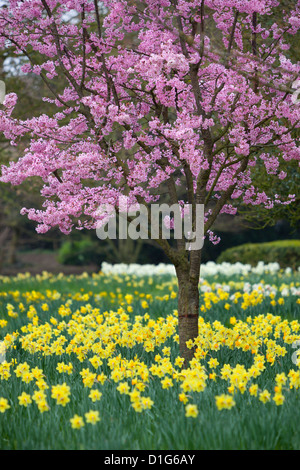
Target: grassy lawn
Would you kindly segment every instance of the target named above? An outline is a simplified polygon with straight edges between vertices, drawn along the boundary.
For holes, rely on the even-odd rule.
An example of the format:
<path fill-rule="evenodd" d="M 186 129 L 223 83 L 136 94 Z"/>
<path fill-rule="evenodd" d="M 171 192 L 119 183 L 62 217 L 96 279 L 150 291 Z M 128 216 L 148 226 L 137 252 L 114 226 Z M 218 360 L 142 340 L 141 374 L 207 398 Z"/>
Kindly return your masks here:
<path fill-rule="evenodd" d="M 0 449 L 112 449 L 125 450 L 262 449 L 300 449 L 299 413 L 300 395 L 300 373 L 293 354 L 298 350 L 293 346 L 300 337 L 299 273 L 280 272 L 272 273 L 206 277 L 200 282 L 201 310 L 196 358 L 186 370 L 182 365 L 178 350 L 177 321 L 177 285 L 174 277 L 163 275 L 138 277 L 134 275 L 52 275 L 48 273 L 32 277 L 28 274 L 0 278 L 0 335 L 5 357 L 0 366 Z"/>

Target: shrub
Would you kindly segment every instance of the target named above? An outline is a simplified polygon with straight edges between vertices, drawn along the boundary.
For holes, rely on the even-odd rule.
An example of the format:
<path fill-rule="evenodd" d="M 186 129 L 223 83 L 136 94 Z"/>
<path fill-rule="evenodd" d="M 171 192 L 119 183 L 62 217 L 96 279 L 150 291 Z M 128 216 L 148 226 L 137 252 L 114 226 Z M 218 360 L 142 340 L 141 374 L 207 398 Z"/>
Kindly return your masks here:
<path fill-rule="evenodd" d="M 261 243 L 249 243 L 230 248 L 223 251 L 217 259 L 217 263 L 228 262 L 232 263 L 239 262 L 256 266 L 259 261 L 264 261 L 265 263 L 278 262 L 281 268 L 291 267 L 291 268 L 296 269 L 300 264 L 300 240 L 285 240 L 281 241 L 277 241 Z"/>
<path fill-rule="evenodd" d="M 95 242 L 88 239 L 84 239 L 77 241 L 67 241 L 62 244 L 59 250 L 58 255 L 58 260 L 61 264 L 66 265 L 86 265 L 94 263 L 97 258 L 95 254 L 97 248 Z"/>

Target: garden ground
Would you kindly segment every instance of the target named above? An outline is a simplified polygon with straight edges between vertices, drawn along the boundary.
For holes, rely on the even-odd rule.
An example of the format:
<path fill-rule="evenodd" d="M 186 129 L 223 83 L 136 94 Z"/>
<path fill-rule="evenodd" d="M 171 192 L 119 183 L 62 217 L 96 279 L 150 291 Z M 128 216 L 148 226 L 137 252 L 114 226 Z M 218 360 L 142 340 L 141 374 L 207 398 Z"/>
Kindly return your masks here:
<path fill-rule="evenodd" d="M 213 270 L 211 265 L 200 283 L 201 308 L 195 358 L 186 369 L 179 355 L 177 327 L 177 282 L 168 269 L 157 274 L 152 270 L 127 274 L 118 269 L 91 274 L 72 275 L 43 273 L 38 275 L 22 274 L 0 277 L 0 331 L 5 358 L 0 365 L 0 449 L 107 449 L 129 450 L 255 449 L 300 449 L 299 415 L 300 371 L 297 362 L 297 342 L 300 338 L 299 273 L 262 266 L 258 270 L 233 268 L 227 277 L 221 269 Z"/>

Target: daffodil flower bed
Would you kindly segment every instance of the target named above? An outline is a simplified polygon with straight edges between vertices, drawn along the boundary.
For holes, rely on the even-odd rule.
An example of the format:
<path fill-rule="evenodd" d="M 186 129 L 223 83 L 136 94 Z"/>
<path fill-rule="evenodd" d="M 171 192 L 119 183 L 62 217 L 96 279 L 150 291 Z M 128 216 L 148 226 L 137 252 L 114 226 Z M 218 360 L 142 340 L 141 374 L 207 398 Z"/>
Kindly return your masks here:
<path fill-rule="evenodd" d="M 186 367 L 178 351 L 177 283 L 172 273 L 149 275 L 101 273 L 92 275 L 68 276 L 45 273 L 36 276 L 21 274 L 13 278 L 0 277 L 0 335 L 3 359 L 0 364 L 0 449 L 137 449 L 300 448 L 299 418 L 300 374 L 297 352 L 300 347 L 300 291 L 299 272 L 277 271 L 259 277 L 257 273 L 245 273 L 232 281 L 218 273 L 201 279 L 199 289 L 201 300 L 198 337 L 187 346 L 195 349 L 195 357 Z"/>

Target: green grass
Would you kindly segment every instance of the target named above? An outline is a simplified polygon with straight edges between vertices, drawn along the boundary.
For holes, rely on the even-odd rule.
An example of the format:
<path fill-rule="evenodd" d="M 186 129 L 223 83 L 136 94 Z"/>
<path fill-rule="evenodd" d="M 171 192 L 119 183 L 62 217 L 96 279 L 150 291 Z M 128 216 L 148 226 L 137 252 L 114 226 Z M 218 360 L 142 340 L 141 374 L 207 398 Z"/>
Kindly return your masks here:
<path fill-rule="evenodd" d="M 215 404 L 215 396 L 227 392 L 227 383 L 223 381 L 210 381 L 203 392 L 189 392 L 189 402 L 198 405 L 198 418 L 186 418 L 185 407 L 177 398 L 181 390 L 177 382 L 168 390 L 162 389 L 160 381 L 155 378 L 150 379 L 144 394 L 151 397 L 154 402 L 152 409 L 137 413 L 132 407 L 128 396 L 122 395 L 116 390 L 116 384 L 111 380 L 97 386 L 102 393 L 100 401 L 92 403 L 89 397 L 90 389 L 82 385 L 80 371 L 85 368 L 92 368 L 88 356 L 82 363 L 72 354 L 53 355 L 31 354 L 23 349 L 17 339 L 15 348 L 7 350 L 7 361 L 14 359 L 19 363 L 27 362 L 31 368 L 36 367 L 43 369 L 48 385 L 65 382 L 72 388 L 71 402 L 64 407 L 57 405 L 48 391 L 50 410 L 41 414 L 34 403 L 27 408 L 20 406 L 17 397 L 24 391 L 30 394 L 36 389 L 33 382 L 26 384 L 12 372 L 12 376 L 7 380 L 0 380 L 0 396 L 8 399 L 10 409 L 0 414 L 0 449 L 28 449 L 77 450 L 81 449 L 116 450 L 135 450 L 254 449 L 295 449 L 300 450 L 300 390 L 290 390 L 283 405 L 277 406 L 272 402 L 264 404 L 247 393 L 235 394 L 236 406 L 229 410 L 218 410 Z M 0 341 L 8 333 L 19 331 L 22 326 L 31 322 L 24 313 L 15 318 L 7 317 L 6 303 L 14 305 L 17 312 L 19 303 L 23 302 L 27 310 L 30 304 L 35 306 L 40 323 L 49 322 L 50 316 L 68 322 L 70 318 L 60 318 L 57 312 L 60 305 L 66 302 L 75 293 L 90 293 L 89 300 L 72 300 L 72 312 L 84 305 L 88 304 L 103 311 L 111 309 L 115 311 L 119 306 L 118 295 L 135 292 L 161 296 L 170 292 L 169 287 L 177 288 L 169 277 L 153 278 L 152 283 L 147 279 L 126 280 L 123 276 L 110 278 L 100 277 L 53 276 L 49 278 L 2 279 L 0 291 L 7 294 L 0 296 L 0 318 L 7 319 L 7 326 L 0 329 Z M 220 302 L 203 314 L 205 321 L 213 322 L 217 320 L 228 326 L 231 315 L 244 321 L 247 317 L 270 313 L 290 319 L 299 319 L 300 309 L 294 296 L 286 297 L 284 306 L 271 306 L 269 299 L 244 311 L 234 304 L 229 312 L 224 309 L 224 303 Z M 129 348 L 117 346 L 114 355 L 120 354 L 127 359 L 137 357 L 148 366 L 152 365 L 156 353 L 161 353 L 162 347 L 170 345 L 172 361 L 178 354 L 178 345 L 169 337 L 164 345 L 148 353 L 139 345 Z M 257 379 L 261 388 L 273 389 L 275 375 L 296 368 L 291 361 L 293 350 L 290 346 L 285 357 L 280 358 Z M 252 363 L 252 353 L 224 347 L 212 354 L 222 364 L 243 364 L 248 368 Z M 164 301 L 154 299 L 147 311 L 151 318 L 165 317 L 178 307 L 176 298 Z M 87 424 L 81 429 L 71 429 L 70 420 L 76 413 L 82 416 L 91 409 L 100 411 L 101 421 L 94 426 Z M 24 293 L 34 291 L 46 294 L 47 289 L 58 291 L 62 296 L 56 300 L 25 301 Z M 279 286 L 283 283 L 299 283 L 299 275 L 287 275 L 264 275 L 264 282 Z M 73 362 L 74 370 L 72 375 L 58 373 L 56 367 L 59 362 Z M 132 316 L 145 314 L 136 295 Z M 110 296 L 97 298 L 97 294 L 104 291 L 111 292 L 116 296 L 113 303 Z M 212 278 L 209 282 L 229 282 L 226 278 Z M 46 301 L 50 308 L 48 312 L 41 310 L 41 304 Z M 253 283 L 261 280 L 249 275 L 246 280 Z M 102 369 L 109 376 L 109 368 L 105 360 Z M 12 294 L 19 290 L 19 298 Z"/>

